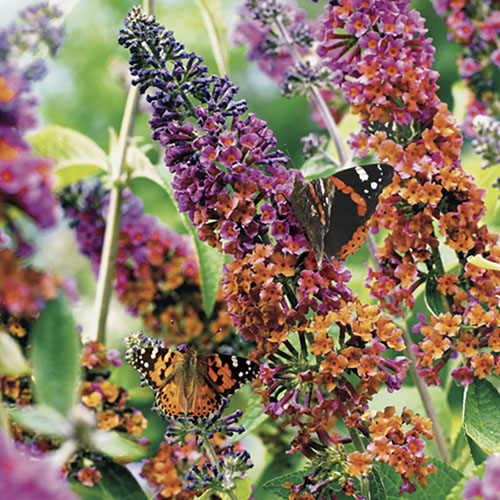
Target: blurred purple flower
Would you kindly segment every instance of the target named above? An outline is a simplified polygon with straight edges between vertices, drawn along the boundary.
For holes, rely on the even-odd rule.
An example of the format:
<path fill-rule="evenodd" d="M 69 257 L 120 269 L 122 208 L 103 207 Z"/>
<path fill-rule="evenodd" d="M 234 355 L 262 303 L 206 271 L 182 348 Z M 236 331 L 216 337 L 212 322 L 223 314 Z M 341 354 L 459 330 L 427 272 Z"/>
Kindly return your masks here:
<path fill-rule="evenodd" d="M 472 499 L 478 497 L 484 500 L 500 500 L 500 453 L 496 453 L 489 456 L 486 460 L 483 478 L 481 479 L 476 476 L 471 477 L 464 485 L 463 494 L 463 499 Z"/>
<path fill-rule="evenodd" d="M 14 500 L 79 500 L 71 491 L 68 484 L 57 467 L 46 458 L 38 458 L 28 453 L 21 452 L 7 436 L 4 431 L 0 429 L 0 481 L 2 498 Z"/>

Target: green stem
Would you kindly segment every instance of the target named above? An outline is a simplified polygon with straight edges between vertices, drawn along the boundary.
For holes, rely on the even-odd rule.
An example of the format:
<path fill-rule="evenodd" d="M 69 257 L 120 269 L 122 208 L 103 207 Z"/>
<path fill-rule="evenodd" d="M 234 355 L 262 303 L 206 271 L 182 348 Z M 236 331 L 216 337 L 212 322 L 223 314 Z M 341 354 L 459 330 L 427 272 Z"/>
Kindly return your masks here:
<path fill-rule="evenodd" d="M 137 86 L 130 86 L 121 125 L 117 145 L 111 156 L 111 175 L 112 185 L 104 238 L 95 298 L 92 331 L 92 338 L 105 344 L 106 336 L 106 323 L 109 309 L 115 270 L 117 245 L 120 228 L 124 169 L 127 147 L 133 131 L 139 95 L 139 90 Z M 144 0 L 143 6 L 146 13 L 151 14 L 153 10 L 153 0 Z"/>
<path fill-rule="evenodd" d="M 365 452 L 365 448 L 362 442 L 358 432 L 355 428 L 349 427 L 348 430 L 350 436 L 352 440 L 352 444 L 354 445 L 355 449 L 361 453 Z M 368 478 L 364 476 L 360 478 L 361 490 L 361 494 L 368 500 L 370 499 L 369 483 Z"/>
<path fill-rule="evenodd" d="M 212 446 L 207 436 L 202 434 L 200 437 L 202 439 L 203 445 L 209 459 L 212 465 L 217 465 L 217 457 L 215 451 Z M 234 489 L 229 489 L 224 492 L 233 500 L 237 500 L 236 493 L 235 495 Z"/>
<path fill-rule="evenodd" d="M 314 85 L 310 85 L 311 92 L 312 96 L 316 102 L 319 110 L 322 116 L 329 134 L 333 141 L 339 157 L 340 166 L 343 167 L 348 161 L 348 155 L 335 122 L 322 96 L 318 87 Z M 289 50 L 296 65 L 302 64 L 302 59 L 300 55 L 296 50 L 294 44 L 280 18 L 278 16 L 275 20 L 278 28 Z"/>

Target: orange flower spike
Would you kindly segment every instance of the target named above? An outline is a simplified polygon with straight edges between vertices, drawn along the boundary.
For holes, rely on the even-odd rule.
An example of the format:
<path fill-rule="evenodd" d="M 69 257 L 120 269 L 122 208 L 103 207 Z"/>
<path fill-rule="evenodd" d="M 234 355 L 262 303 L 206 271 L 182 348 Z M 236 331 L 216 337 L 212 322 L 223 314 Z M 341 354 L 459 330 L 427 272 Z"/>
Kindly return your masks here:
<path fill-rule="evenodd" d="M 475 304 L 470 310 L 467 314 L 467 322 L 469 325 L 480 326 L 486 325 L 491 326 L 496 323 L 497 315 L 496 311 L 491 310 L 486 312 L 481 305 Z"/>
<path fill-rule="evenodd" d="M 386 162 L 392 165 L 395 165 L 399 163 L 403 157 L 403 150 L 402 146 L 397 144 L 391 140 L 384 140 L 377 149 L 377 155 L 381 160 Z"/>
<path fill-rule="evenodd" d="M 359 366 L 357 370 L 360 377 L 368 377 L 377 375 L 378 371 L 378 364 L 373 357 L 364 355 L 360 358 Z"/>
<path fill-rule="evenodd" d="M 487 375 L 491 375 L 492 371 L 495 366 L 495 360 L 493 354 L 486 352 L 482 354 L 473 358 L 472 359 L 472 364 L 474 368 L 474 373 L 478 378 L 482 379 Z"/>
<path fill-rule="evenodd" d="M 432 333 L 434 334 L 429 335 L 425 341 L 421 343 L 421 347 L 423 352 L 429 356 L 433 360 L 437 360 L 441 358 L 446 351 L 450 348 L 451 344 L 450 339 L 443 335 L 436 333 Z M 431 367 L 431 364 L 426 365 Z"/>
<path fill-rule="evenodd" d="M 492 350 L 496 352 L 500 352 L 500 328 L 495 328 L 488 338 L 488 345 Z"/>
<path fill-rule="evenodd" d="M 112 384 L 108 381 L 105 381 L 99 384 L 99 388 L 103 395 L 106 401 L 112 403 L 116 400 L 119 394 L 119 389 L 117 385 Z"/>
<path fill-rule="evenodd" d="M 98 428 L 102 430 L 108 430 L 113 429 L 119 426 L 121 422 L 120 415 L 113 410 L 110 409 L 106 410 L 97 412 Z"/>
<path fill-rule="evenodd" d="M 357 477 L 366 476 L 371 472 L 372 468 L 372 458 L 368 452 L 359 453 L 359 451 L 355 451 L 347 456 L 347 462 L 349 465 L 348 469 L 348 473 L 352 476 Z"/>
<path fill-rule="evenodd" d="M 144 430 L 148 427 L 148 421 L 144 417 L 140 411 L 138 411 L 132 415 L 126 418 L 125 423 L 127 433 L 132 435 L 137 436 L 141 435 Z"/>
<path fill-rule="evenodd" d="M 443 313 L 438 316 L 438 321 L 435 328 L 437 333 L 451 337 L 454 337 L 458 335 L 462 321 L 462 316 L 458 315 L 453 315 L 450 313 Z"/>
<path fill-rule="evenodd" d="M 314 338 L 314 342 L 311 344 L 310 351 L 313 355 L 319 355 L 324 356 L 328 353 L 332 351 L 334 347 L 334 342 L 332 338 L 327 335 L 326 331 L 320 331 Z"/>
<path fill-rule="evenodd" d="M 347 360 L 347 367 L 350 368 L 355 368 L 359 365 L 359 361 L 362 355 L 362 353 L 360 349 L 353 347 L 350 347 L 346 348 L 341 351 L 341 355 Z"/>
<path fill-rule="evenodd" d="M 456 346 L 457 351 L 462 352 L 464 356 L 469 357 L 476 356 L 478 353 L 477 348 L 479 343 L 478 338 L 471 333 L 467 332 L 461 335 L 459 341 Z"/>
<path fill-rule="evenodd" d="M 280 251 L 276 251 L 271 255 L 271 260 L 276 267 L 276 274 L 282 274 L 288 277 L 294 276 L 295 272 L 295 266 L 297 261 L 297 257 L 292 254 L 285 254 Z"/>
<path fill-rule="evenodd" d="M 390 455 L 392 454 L 394 447 L 389 441 L 386 436 L 382 436 L 374 439 L 367 446 L 367 450 L 376 461 L 386 463 L 388 463 Z"/>
<path fill-rule="evenodd" d="M 100 405 L 102 401 L 102 395 L 98 392 L 94 390 L 93 385 L 89 382 L 83 382 L 81 391 L 82 395 L 82 401 L 86 406 L 90 408 L 94 408 Z"/>
<path fill-rule="evenodd" d="M 454 273 L 449 273 L 438 278 L 438 282 L 437 289 L 441 294 L 446 295 L 450 295 L 452 296 L 458 293 L 458 289 L 457 282 L 458 284 L 458 279 Z"/>
<path fill-rule="evenodd" d="M 339 377 L 343 375 L 344 371 L 348 364 L 347 360 L 343 355 L 339 355 L 335 352 L 329 352 L 325 357 L 320 366 L 320 372 L 330 374 L 334 377 Z"/>

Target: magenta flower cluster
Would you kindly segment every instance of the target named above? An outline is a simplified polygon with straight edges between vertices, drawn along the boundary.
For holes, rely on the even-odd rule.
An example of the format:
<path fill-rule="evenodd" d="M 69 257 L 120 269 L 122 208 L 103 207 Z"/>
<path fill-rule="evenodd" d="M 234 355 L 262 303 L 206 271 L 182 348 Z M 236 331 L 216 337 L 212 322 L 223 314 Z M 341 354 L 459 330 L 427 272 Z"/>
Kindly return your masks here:
<path fill-rule="evenodd" d="M 145 314 L 144 307 L 151 313 L 151 307 L 165 309 L 169 289 L 177 288 L 183 284 L 196 284 L 198 277 L 198 264 L 192 250 L 191 243 L 188 237 L 179 235 L 159 222 L 157 217 L 143 213 L 143 201 L 126 188 L 122 193 L 121 226 L 117 254 L 115 290 L 133 315 Z M 66 216 L 76 233 L 76 237 L 81 252 L 90 259 L 93 271 L 97 276 L 99 268 L 109 202 L 109 191 L 105 189 L 98 180 L 91 184 L 79 183 L 64 189 L 58 196 Z M 158 323 L 147 325 L 154 329 L 161 328 Z"/>
<path fill-rule="evenodd" d="M 485 462 L 484 473 L 482 478 L 474 476 L 465 483 L 463 489 L 463 499 L 497 500 L 500 498 L 500 453 L 495 453 L 487 457 Z"/>
<path fill-rule="evenodd" d="M 467 1 L 435 0 L 433 4 L 436 11 L 443 19 L 449 31 L 448 39 L 462 46 L 463 50 L 458 59 L 459 75 L 466 81 L 473 95 L 467 104 L 467 112 L 463 125 L 463 129 L 467 137 L 480 136 L 480 131 L 474 126 L 474 118 L 479 115 L 497 116 L 500 103 L 497 88 L 495 83 L 500 65 L 500 47 L 498 43 L 500 28 L 500 8 L 496 0 L 475 0 Z"/>
<path fill-rule="evenodd" d="M 31 217 L 40 227 L 45 228 L 54 225 L 57 219 L 57 203 L 51 191 L 53 182 L 52 173 L 52 164 L 50 160 L 33 156 L 30 146 L 23 136 L 25 132 L 36 125 L 36 100 L 31 93 L 32 82 L 44 76 L 45 66 L 41 60 L 35 60 L 25 66 L 21 66 L 21 57 L 23 52 L 36 50 L 44 42 L 54 54 L 63 38 L 61 28 L 53 28 L 49 23 L 60 14 L 58 10 L 43 4 L 25 10 L 22 17 L 29 22 L 28 26 L 12 26 L 0 31 L 0 197 L 3 203 L 0 213 L 1 217 L 7 219 L 7 224 L 12 234 L 20 240 L 20 247 L 25 246 L 6 208 L 10 205 L 16 206 Z M 0 245 L 5 245 L 10 239 L 0 233 Z"/>

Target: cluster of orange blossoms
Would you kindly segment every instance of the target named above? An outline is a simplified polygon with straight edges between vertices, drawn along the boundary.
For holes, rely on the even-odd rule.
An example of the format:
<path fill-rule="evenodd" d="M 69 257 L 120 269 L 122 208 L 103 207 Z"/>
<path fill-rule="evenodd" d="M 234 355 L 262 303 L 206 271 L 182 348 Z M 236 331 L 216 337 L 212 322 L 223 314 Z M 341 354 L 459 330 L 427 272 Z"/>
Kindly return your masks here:
<path fill-rule="evenodd" d="M 96 413 L 97 427 L 103 430 L 113 430 L 125 433 L 136 438 L 141 435 L 148 423 L 140 411 L 127 405 L 128 395 L 125 389 L 108 381 L 113 366 L 117 367 L 121 365 L 120 354 L 117 350 L 107 351 L 103 343 L 91 341 L 83 345 L 81 363 L 84 370 L 84 381 L 81 387 L 81 403 Z M 0 377 L 0 387 L 5 401 L 13 403 L 17 406 L 28 406 L 34 403 L 31 377 L 25 376 L 19 377 Z M 88 466 L 88 453 L 84 458 L 82 454 L 77 452 L 70 462 L 65 465 L 65 474 L 76 478 L 87 486 L 91 486 L 100 479 L 100 473 L 93 467 Z M 30 444 L 33 449 L 42 452 L 53 450 L 61 444 L 57 438 L 39 436 L 13 423 L 12 432 L 15 440 Z M 25 320 L 15 320 L 11 318 L 7 325 L 7 331 L 25 343 L 28 324 Z"/>
<path fill-rule="evenodd" d="M 407 2 L 386 3 L 378 14 L 371 2 L 356 6 L 349 0 L 342 0 L 324 17 L 323 40 L 319 52 L 330 69 L 349 68 L 341 84 L 353 113 L 359 114 L 364 131 L 352 136 L 351 147 L 360 158 L 373 150 L 379 159 L 393 165 L 396 173 L 393 183 L 385 192 L 373 221 L 377 226 L 388 229 L 389 233 L 377 254 L 381 270 L 370 270 L 367 280 L 373 296 L 392 314 L 403 314 L 414 306 L 418 293 L 424 289 L 431 308 L 431 319 L 422 318 L 412 330 L 425 336 L 415 349 L 421 376 L 429 383 L 440 384 L 439 372 L 447 360 L 457 351 L 463 355 L 463 365 L 452 372 L 453 377 L 465 384 L 498 368 L 500 360 L 495 330 L 500 327 L 498 311 L 500 272 L 476 267 L 467 261 L 470 257 L 479 255 L 499 263 L 500 253 L 497 235 L 490 234 L 481 219 L 485 212 L 484 192 L 462 168 L 459 157 L 463 140 L 460 130 L 447 108 L 436 95 L 438 74 L 431 69 L 434 50 L 425 35 L 422 18 L 414 11 L 398 17 L 394 13 Z M 446 270 L 442 258 L 443 246 L 454 252 L 453 271 Z M 336 34 L 339 28 L 353 32 L 354 38 Z M 492 314 L 477 320 L 479 308 Z"/>
<path fill-rule="evenodd" d="M 188 434 L 182 444 L 163 441 L 154 456 L 145 460 L 141 474 L 156 490 L 156 499 L 161 500 L 190 500 L 200 495 L 201 491 L 186 487 L 186 478 L 193 465 L 197 464 L 199 468 L 210 464 L 209 460 L 200 449 L 197 437 Z M 209 440 L 219 460 L 230 447 L 237 449 L 244 449 L 239 443 L 230 444 L 225 436 L 216 432 Z"/>

